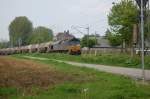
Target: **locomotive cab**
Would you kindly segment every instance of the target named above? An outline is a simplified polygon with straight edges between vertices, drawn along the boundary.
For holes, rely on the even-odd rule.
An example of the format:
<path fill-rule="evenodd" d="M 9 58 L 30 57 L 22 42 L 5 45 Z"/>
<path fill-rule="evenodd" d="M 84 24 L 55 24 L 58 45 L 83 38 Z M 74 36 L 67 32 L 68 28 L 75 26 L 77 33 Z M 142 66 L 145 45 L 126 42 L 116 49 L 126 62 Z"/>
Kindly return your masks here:
<path fill-rule="evenodd" d="M 69 42 L 68 51 L 69 54 L 74 55 L 80 55 L 81 53 L 80 40 L 75 38 L 73 40 L 72 38 Z"/>

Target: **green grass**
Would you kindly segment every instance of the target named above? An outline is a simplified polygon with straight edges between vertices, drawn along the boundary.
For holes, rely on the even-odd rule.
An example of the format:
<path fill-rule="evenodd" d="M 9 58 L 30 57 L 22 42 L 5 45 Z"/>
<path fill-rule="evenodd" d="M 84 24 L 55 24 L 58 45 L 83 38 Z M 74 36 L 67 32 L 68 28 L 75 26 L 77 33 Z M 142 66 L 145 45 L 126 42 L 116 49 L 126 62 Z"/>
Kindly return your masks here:
<path fill-rule="evenodd" d="M 43 53 L 44 54 L 39 53 L 35 53 L 33 54 L 25 54 L 27 55 L 39 57 L 44 57 L 52 59 L 64 60 L 73 61 L 81 62 L 86 63 L 101 64 L 106 65 L 119 66 L 133 68 L 141 68 L 141 60 L 139 56 L 137 56 L 133 59 L 130 58 L 130 55 L 126 54 L 101 54 L 97 56 L 91 55 L 77 56 L 65 54 L 61 54 L 57 53 L 59 54 L 54 53 L 56 54 L 51 53 L 49 54 L 45 53 L 47 54 Z M 145 59 L 145 67 L 146 69 L 150 69 L 150 56 L 146 56 Z"/>
<path fill-rule="evenodd" d="M 150 99 L 150 85 L 143 85 L 137 82 L 130 79 L 130 78 L 113 74 L 106 73 L 97 71 L 94 69 L 90 69 L 83 67 L 78 67 L 70 65 L 64 63 L 60 63 L 52 61 L 48 61 L 44 60 L 40 61 L 34 60 L 37 62 L 41 62 L 47 64 L 48 64 L 57 70 L 60 71 L 64 72 L 69 75 L 74 75 L 75 81 L 67 81 L 61 84 L 58 84 L 46 90 L 38 88 L 31 88 L 33 89 L 29 92 L 24 89 L 10 88 L 0 88 L 0 96 L 6 96 L 6 99 Z M 17 58 L 22 58 L 19 56 L 14 56 Z M 87 88 L 87 91 L 83 91 L 86 90 Z"/>

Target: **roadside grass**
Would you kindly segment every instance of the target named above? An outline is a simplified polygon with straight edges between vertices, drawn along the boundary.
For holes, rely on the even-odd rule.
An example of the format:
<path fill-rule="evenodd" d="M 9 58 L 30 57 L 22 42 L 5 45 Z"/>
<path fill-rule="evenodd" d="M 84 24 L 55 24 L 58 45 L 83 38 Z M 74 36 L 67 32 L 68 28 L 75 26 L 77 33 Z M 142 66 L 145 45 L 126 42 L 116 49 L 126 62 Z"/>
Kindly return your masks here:
<path fill-rule="evenodd" d="M 71 81 L 67 81 L 61 84 L 56 85 L 51 88 L 43 89 L 35 87 L 34 89 L 34 87 L 29 91 L 25 89 L 5 88 L 0 88 L 0 96 L 6 96 L 6 99 L 150 99 L 150 85 L 145 85 L 138 83 L 135 81 L 127 77 L 108 73 L 100 72 L 94 69 L 91 69 L 83 67 L 78 67 L 66 64 L 61 62 L 61 63 L 53 61 L 45 60 L 33 60 L 36 62 L 47 64 L 48 64 L 54 68 L 59 71 L 62 71 L 69 75 L 73 75 L 75 79 L 76 80 Z M 22 59 L 21 55 L 16 55 L 15 58 Z M 68 56 L 71 57 L 73 56 Z"/>
<path fill-rule="evenodd" d="M 92 55 L 83 55 L 79 56 L 81 55 L 78 56 L 65 54 L 59 53 L 35 53 L 31 54 L 24 54 L 26 55 L 38 57 L 45 57 L 51 59 L 56 59 L 60 60 L 73 61 L 86 63 L 99 64 L 106 65 L 119 66 L 123 67 L 136 68 L 141 68 L 141 58 L 138 56 L 137 56 L 132 59 L 131 59 L 130 55 L 126 54 L 101 54 L 96 56 Z M 145 56 L 145 67 L 146 69 L 150 69 L 150 56 Z"/>

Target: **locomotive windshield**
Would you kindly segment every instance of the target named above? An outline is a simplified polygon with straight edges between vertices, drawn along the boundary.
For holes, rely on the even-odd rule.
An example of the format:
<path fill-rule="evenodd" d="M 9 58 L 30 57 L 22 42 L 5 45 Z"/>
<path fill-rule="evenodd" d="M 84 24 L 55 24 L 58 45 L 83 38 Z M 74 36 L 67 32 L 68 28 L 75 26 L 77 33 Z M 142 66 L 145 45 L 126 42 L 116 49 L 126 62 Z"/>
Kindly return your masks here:
<path fill-rule="evenodd" d="M 76 45 L 80 45 L 80 40 L 75 38 L 72 39 L 64 42 L 64 45 L 68 45 L 71 46 Z"/>

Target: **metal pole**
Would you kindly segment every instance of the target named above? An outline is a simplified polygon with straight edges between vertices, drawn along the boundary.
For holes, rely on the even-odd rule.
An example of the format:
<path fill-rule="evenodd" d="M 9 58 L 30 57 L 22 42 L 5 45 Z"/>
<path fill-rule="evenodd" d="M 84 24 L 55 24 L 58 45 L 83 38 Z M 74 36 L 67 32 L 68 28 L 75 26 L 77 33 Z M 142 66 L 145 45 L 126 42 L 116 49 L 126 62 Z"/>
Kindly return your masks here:
<path fill-rule="evenodd" d="M 144 3 L 143 5 L 143 0 L 141 0 L 141 43 L 142 47 L 141 51 L 141 55 L 142 69 L 142 78 L 144 82 L 145 78 L 145 69 L 144 56 L 144 7 L 143 9 L 144 5 L 143 7 Z"/>
<path fill-rule="evenodd" d="M 88 48 L 89 50 L 89 25 L 87 28 L 87 35 L 88 37 L 87 38 L 87 42 Z"/>
<path fill-rule="evenodd" d="M 149 37 L 150 28 L 149 20 L 150 16 L 149 10 L 150 6 L 149 4 L 149 0 L 148 1 L 148 10 L 147 8 L 148 15 L 147 19 L 148 27 L 148 35 Z M 147 39 L 150 40 L 149 38 Z"/>
<path fill-rule="evenodd" d="M 96 38 L 97 31 L 95 31 L 95 46 L 97 42 L 97 36 Z"/>

